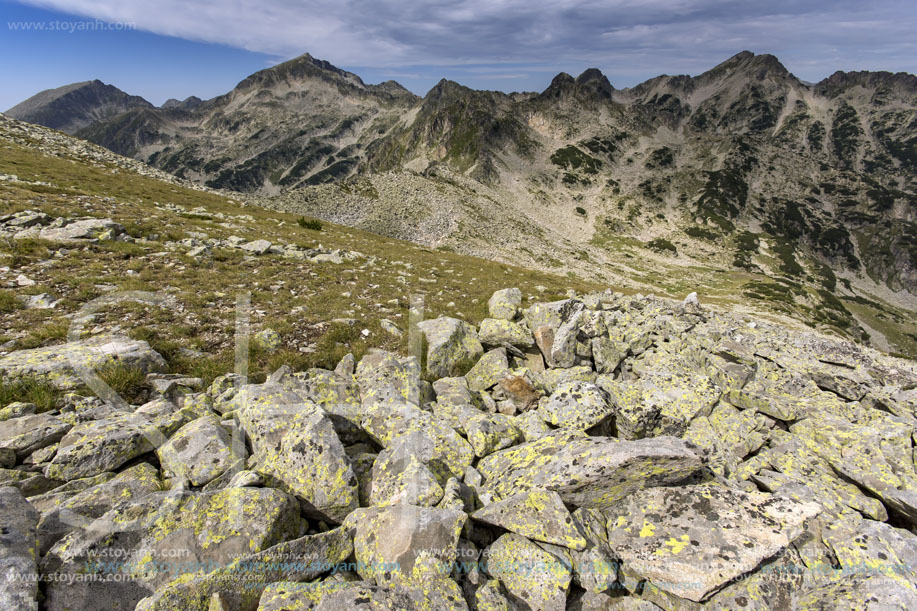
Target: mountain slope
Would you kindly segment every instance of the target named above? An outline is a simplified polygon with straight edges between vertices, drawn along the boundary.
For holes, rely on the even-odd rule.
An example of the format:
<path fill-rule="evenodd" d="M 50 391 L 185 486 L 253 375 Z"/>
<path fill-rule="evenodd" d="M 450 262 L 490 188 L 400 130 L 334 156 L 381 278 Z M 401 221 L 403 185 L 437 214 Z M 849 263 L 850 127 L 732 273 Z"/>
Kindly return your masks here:
<path fill-rule="evenodd" d="M 146 161 L 155 166 L 214 187 L 246 192 L 257 191 L 269 193 L 304 184 L 315 184 L 350 176 L 362 162 L 361 153 L 369 141 L 388 131 L 416 101 L 416 97 L 395 82 L 367 85 L 356 75 L 340 70 L 326 62 L 305 55 L 249 76 L 229 93 L 201 103 L 172 104 L 159 109 L 134 109 L 107 122 L 93 125 L 77 134 L 119 153 Z"/>
<path fill-rule="evenodd" d="M 189 108 L 136 109 L 81 131 L 79 135 L 198 183 L 263 196 L 263 205 L 308 214 L 435 247 L 676 296 L 695 290 L 723 299 L 737 298 L 890 349 L 903 349 L 916 339 L 905 323 L 917 306 L 917 79 L 911 75 L 883 73 L 838 73 L 813 86 L 798 80 L 773 56 L 742 52 L 699 76 L 660 76 L 629 89 L 617 89 L 595 68 L 575 77 L 561 73 L 541 94 L 477 91 L 443 80 L 421 100 L 396 84 L 366 85 L 358 77 L 307 55 L 252 75 L 227 94 Z"/>
<path fill-rule="evenodd" d="M 72 134 L 96 122 L 103 121 L 135 108 L 153 108 L 153 105 L 141 97 L 130 95 L 111 85 L 105 84 L 98 80 L 94 80 L 67 85 L 62 87 L 41 92 L 6 111 L 7 116 L 53 128 Z"/>

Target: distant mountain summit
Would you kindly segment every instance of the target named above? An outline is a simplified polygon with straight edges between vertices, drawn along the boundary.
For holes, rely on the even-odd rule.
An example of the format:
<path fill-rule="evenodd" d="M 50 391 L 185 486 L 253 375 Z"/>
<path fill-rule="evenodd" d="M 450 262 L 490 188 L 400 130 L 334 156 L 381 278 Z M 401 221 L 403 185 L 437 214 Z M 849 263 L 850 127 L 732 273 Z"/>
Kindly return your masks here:
<path fill-rule="evenodd" d="M 838 72 L 814 85 L 799 80 L 774 56 L 743 51 L 698 76 L 661 75 L 631 88 L 619 89 L 599 70 L 591 67 L 577 77 L 560 72 L 543 92 L 509 93 L 476 90 L 442 79 L 422 99 L 396 83 L 366 84 L 360 77 L 307 54 L 253 74 L 225 94 L 209 100 L 171 101 L 159 109 L 96 81 L 41 93 L 11 111 L 12 116 L 76 131 L 79 136 L 173 174 L 213 187 L 285 199 L 284 207 L 377 232 L 478 255 L 552 269 L 620 266 L 629 277 L 646 261 L 645 275 L 655 284 L 661 264 L 719 266 L 749 299 L 770 300 L 788 312 L 801 312 L 856 337 L 870 322 L 852 313 L 876 296 L 909 308 L 917 294 L 917 76 L 882 72 Z M 777 284 L 758 285 L 746 275 L 762 273 Z M 116 103 L 102 104 L 101 87 Z M 836 296 L 851 299 L 849 312 Z"/>
<path fill-rule="evenodd" d="M 139 96 L 132 96 L 111 85 L 106 84 L 97 79 L 68 85 L 54 89 L 45 90 L 6 111 L 7 115 L 14 118 L 49 127 L 71 134 L 94 123 L 112 118 L 129 110 L 137 108 L 154 108 L 151 103 Z"/>

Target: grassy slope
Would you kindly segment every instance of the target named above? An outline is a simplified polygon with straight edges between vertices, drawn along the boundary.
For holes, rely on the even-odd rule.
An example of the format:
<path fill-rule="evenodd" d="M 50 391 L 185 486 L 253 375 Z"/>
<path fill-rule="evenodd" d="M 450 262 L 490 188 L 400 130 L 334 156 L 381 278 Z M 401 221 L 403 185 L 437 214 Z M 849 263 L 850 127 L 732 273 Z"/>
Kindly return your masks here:
<path fill-rule="evenodd" d="M 404 331 L 411 294 L 424 294 L 426 316 L 453 315 L 475 322 L 486 316 L 486 301 L 495 289 L 513 286 L 543 301 L 562 297 L 566 289 L 591 290 L 606 288 L 577 280 L 427 248 L 326 222 L 320 232 L 299 227 L 296 216 L 242 205 L 216 194 L 187 189 L 112 167 L 97 167 L 74 160 L 50 156 L 0 138 L 0 173 L 15 174 L 22 180 L 48 182 L 51 186 L 0 181 L 0 199 L 4 212 L 32 209 L 63 217 L 89 216 L 110 217 L 126 226 L 132 237 L 149 239 L 138 243 L 104 242 L 82 248 L 33 240 L 0 241 L 0 266 L 8 266 L 7 281 L 23 273 L 37 282 L 32 288 L 0 290 L 0 343 L 15 340 L 15 349 L 64 342 L 72 315 L 85 303 L 114 288 L 122 290 L 167 291 L 180 307 L 173 309 L 148 308 L 137 304 L 124 304 L 97 316 L 93 324 L 109 328 L 119 327 L 134 337 L 146 339 L 167 358 L 174 370 L 207 378 L 233 370 L 235 296 L 250 290 L 253 330 L 269 327 L 281 332 L 284 348 L 271 354 L 253 351 L 252 374 L 257 379 L 282 364 L 331 367 L 348 351 L 358 357 L 370 347 L 406 350 L 406 337 L 397 338 L 382 330 L 378 322 L 387 317 Z M 190 248 L 168 250 L 163 243 L 188 237 L 196 231 L 217 239 L 236 235 L 249 240 L 264 238 L 273 242 L 358 251 L 377 260 L 362 259 L 341 264 L 300 262 L 273 255 L 246 259 L 240 251 L 216 249 L 212 259 L 200 262 L 183 254 Z M 54 310 L 23 310 L 13 296 L 48 292 L 63 300 Z M 182 355 L 181 348 L 201 350 L 207 357 Z M 337 318 L 357 318 L 356 325 L 329 322 Z M 182 206 L 185 212 L 162 208 L 164 203 Z"/>

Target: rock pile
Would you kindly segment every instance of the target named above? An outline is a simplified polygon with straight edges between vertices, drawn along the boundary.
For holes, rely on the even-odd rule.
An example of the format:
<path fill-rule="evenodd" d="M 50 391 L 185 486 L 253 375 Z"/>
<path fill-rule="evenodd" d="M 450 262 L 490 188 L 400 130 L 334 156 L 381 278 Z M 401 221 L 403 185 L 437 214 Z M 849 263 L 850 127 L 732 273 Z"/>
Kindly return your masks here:
<path fill-rule="evenodd" d="M 525 307 L 518 289 L 494 293 L 488 317 L 476 327 L 451 317 L 421 322 L 426 351 L 419 359 L 373 350 L 358 361 L 346 357 L 335 370 L 277 371 L 261 385 L 229 373 L 205 388 L 201 380 L 159 373 L 157 358 L 147 355 L 151 397 L 143 406 L 119 406 L 68 394 L 59 410 L 36 414 L 33 406 L 12 404 L 0 410 L 0 502 L 8 525 L 0 538 L 0 600 L 6 609 L 41 595 L 46 609 L 97 609 L 395 610 L 804 609 L 917 609 L 917 454 L 917 366 L 844 342 L 708 311 L 694 298 L 681 303 L 605 292 Z M 87 354 L 85 347 L 63 346 L 56 367 L 50 354 L 14 353 L 0 361 L 0 374 L 15 378 L 26 364 L 33 375 L 51 375 Z M 131 346 L 124 354 L 145 354 L 144 346 Z"/>

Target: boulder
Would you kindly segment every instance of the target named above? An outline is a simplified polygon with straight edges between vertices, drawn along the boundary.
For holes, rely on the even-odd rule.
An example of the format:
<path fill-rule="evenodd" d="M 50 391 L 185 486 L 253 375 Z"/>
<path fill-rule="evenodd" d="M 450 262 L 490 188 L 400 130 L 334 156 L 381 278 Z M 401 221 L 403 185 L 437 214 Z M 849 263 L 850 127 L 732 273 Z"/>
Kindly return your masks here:
<path fill-rule="evenodd" d="M 373 581 L 381 585 L 435 580 L 449 574 L 453 563 L 456 559 L 456 548 L 468 515 L 459 510 L 397 505 L 392 507 L 359 509 L 350 514 L 345 522 L 346 526 L 354 529 L 354 552 L 357 563 L 357 571 L 364 579 Z"/>
<path fill-rule="evenodd" d="M 486 573 L 498 579 L 512 596 L 522 601 L 528 608 L 546 611 L 564 611 L 566 607 L 566 598 L 572 576 L 569 564 L 520 535 L 509 533 L 500 537 L 487 549 Z"/>
<path fill-rule="evenodd" d="M 127 232 L 124 227 L 110 219 L 93 219 L 76 220 L 68 223 L 61 227 L 45 227 L 40 230 L 38 237 L 43 240 L 63 242 L 77 242 L 92 241 L 100 239 L 113 239 Z"/>
<path fill-rule="evenodd" d="M 528 348 L 535 345 L 535 340 L 530 330 L 519 324 L 506 320 L 490 318 L 481 321 L 478 332 L 478 336 L 482 344 L 493 347 L 504 345 L 514 346 L 520 348 Z"/>
<path fill-rule="evenodd" d="M 514 494 L 540 488 L 558 493 L 565 503 L 583 507 L 603 509 L 644 488 L 679 484 L 703 472 L 702 460 L 686 442 L 672 437 L 662 437 L 637 441 L 621 442 L 611 439 L 587 437 L 581 432 L 570 429 L 483 457 L 476 466 L 484 478 L 483 487 L 501 500 Z"/>
<path fill-rule="evenodd" d="M 260 552 L 244 555 L 206 574 L 187 575 L 172 582 L 138 603 L 136 611 L 214 611 L 211 602 L 215 597 L 224 602 L 227 608 L 239 611 L 254 611 L 259 608 L 259 599 L 270 584 L 281 582 L 307 582 L 341 565 L 353 552 L 353 543 L 349 530 L 342 528 L 337 529 L 281 543 Z"/>
<path fill-rule="evenodd" d="M 339 522 L 358 505 L 358 483 L 347 456 L 330 420 L 323 411 L 313 404 L 269 404 L 266 394 L 260 394 L 260 400 L 239 412 L 240 425 L 250 440 L 256 464 L 255 470 L 276 480 L 286 490 L 301 500 L 307 512 L 319 517 Z"/>
<path fill-rule="evenodd" d="M 470 391 L 483 391 L 491 388 L 508 375 L 509 371 L 509 364 L 505 348 L 498 348 L 485 353 L 465 375 Z"/>
<path fill-rule="evenodd" d="M 763 561 L 778 553 L 803 533 L 806 521 L 822 511 L 818 505 L 760 493 L 750 493 L 714 485 L 701 485 L 676 488 L 652 488 L 639 491 L 605 509 L 609 545 L 622 561 L 628 588 L 633 590 L 639 580 L 646 580 L 663 591 L 696 602 L 701 602 L 733 579 L 753 570 Z"/>
<path fill-rule="evenodd" d="M 47 447 L 60 441 L 71 428 L 70 424 L 49 413 L 26 415 L 12 418 L 4 422 L 0 428 L 0 449 L 8 450 L 14 453 L 14 458 L 20 461 L 37 450 Z"/>
<path fill-rule="evenodd" d="M 220 420 L 214 416 L 205 416 L 190 422 L 179 429 L 168 441 L 158 448 L 156 452 L 162 466 L 164 477 L 190 482 L 194 486 L 203 486 L 220 475 L 245 457 L 244 442 L 241 438 L 234 441 L 226 430 L 220 424 Z"/>
<path fill-rule="evenodd" d="M 612 416 L 614 412 L 614 408 L 609 401 L 605 392 L 595 384 L 585 382 L 575 381 L 560 384 L 548 400 L 539 407 L 539 412 L 545 421 L 556 427 L 586 430 L 601 423 Z"/>
<path fill-rule="evenodd" d="M 577 529 L 570 514 L 559 495 L 555 492 L 540 490 L 533 490 L 511 496 L 504 500 L 490 504 L 472 514 L 472 519 L 502 528 L 532 540 L 550 543 L 575 550 L 584 550 L 588 543 Z"/>
<path fill-rule="evenodd" d="M 80 370 L 96 370 L 105 365 L 117 362 L 120 366 L 139 369 L 145 373 L 167 371 L 167 365 L 161 355 L 151 349 L 147 342 L 134 340 L 124 335 L 104 335 L 54 346 L 17 351 L 0 358 L 0 375 L 11 378 L 23 376 L 34 376 L 42 378 L 60 389 L 73 389 L 85 383 L 80 376 Z"/>
<path fill-rule="evenodd" d="M 67 481 L 74 479 L 88 477 L 116 469 L 130 460 L 145 453 L 152 451 L 165 441 L 165 437 L 153 421 L 137 413 L 120 413 L 110 417 L 77 424 L 60 441 L 57 452 L 44 471 L 46 477 Z"/>
<path fill-rule="evenodd" d="M 36 562 L 39 556 L 37 529 L 39 514 L 25 499 L 17 489 L 3 485 L 0 489 L 0 513 L 3 517 L 0 529 L 0 609 L 17 610 L 37 609 L 38 583 Z"/>
<path fill-rule="evenodd" d="M 453 318 L 443 317 L 438 319 L 423 321 L 416 326 L 424 334 L 427 343 L 426 364 L 426 371 L 432 376 L 439 378 L 463 374 L 474 362 L 478 360 L 484 351 L 473 327 L 463 321 Z"/>
<path fill-rule="evenodd" d="M 49 611 L 77 608 L 89 611 L 132 607 L 143 598 L 176 579 L 186 580 L 228 565 L 235 560 L 265 549 L 298 533 L 300 526 L 297 504 L 281 491 L 269 489 L 234 488 L 221 491 L 182 494 L 154 493 L 118 506 L 92 522 L 86 529 L 72 532 L 55 544 L 42 561 L 42 572 L 54 575 L 80 573 L 96 575 L 98 579 L 71 583 L 56 580 L 48 583 L 46 607 Z"/>
<path fill-rule="evenodd" d="M 105 473 L 93 478 L 87 478 L 89 481 L 103 479 L 98 483 L 76 492 L 65 491 L 66 485 L 45 494 L 30 498 L 30 502 L 42 513 L 38 529 L 42 555 L 47 553 L 51 546 L 68 533 L 79 528 L 86 528 L 94 520 L 99 518 L 118 504 L 141 498 L 146 495 L 161 491 L 161 483 L 158 472 L 154 467 L 147 463 L 140 463 L 117 474 Z M 87 480 L 73 480 L 70 484 L 87 481 Z"/>
<path fill-rule="evenodd" d="M 488 310 L 492 318 L 495 319 L 511 321 L 515 318 L 519 311 L 522 299 L 522 292 L 517 288 L 500 289 L 493 293 L 488 302 Z"/>

